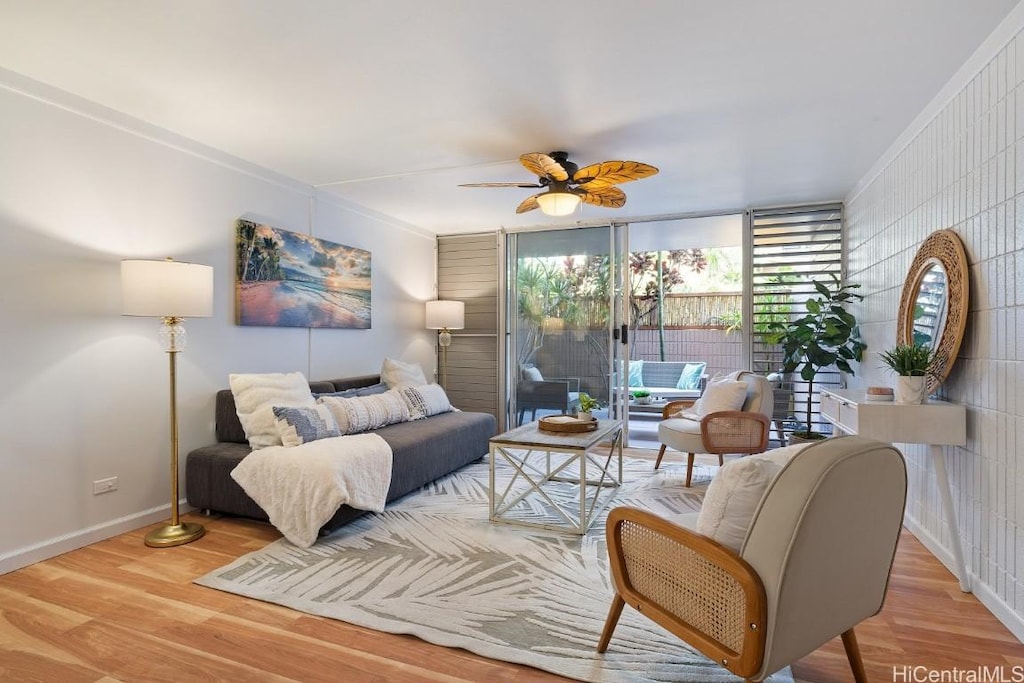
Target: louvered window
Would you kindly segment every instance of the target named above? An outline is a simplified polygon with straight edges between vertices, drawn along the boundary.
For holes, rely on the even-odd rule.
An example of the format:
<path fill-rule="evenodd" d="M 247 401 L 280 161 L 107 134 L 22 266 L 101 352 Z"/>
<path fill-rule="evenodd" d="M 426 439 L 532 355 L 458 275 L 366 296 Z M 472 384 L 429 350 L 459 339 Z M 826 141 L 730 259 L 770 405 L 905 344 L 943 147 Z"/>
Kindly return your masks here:
<path fill-rule="evenodd" d="M 832 273 L 841 278 L 844 271 L 842 224 L 842 204 L 751 211 L 751 257 L 752 317 L 751 361 L 754 372 L 766 375 L 780 370 L 782 363 L 782 354 L 780 346 L 767 343 L 765 337 L 771 322 L 787 320 L 805 313 L 804 301 L 814 293 L 813 280 L 831 282 Z M 786 432 L 791 431 L 806 420 L 807 384 L 797 376 L 786 376 L 776 393 L 775 418 L 782 423 L 781 417 L 793 418 L 784 421 Z M 813 430 L 828 433 L 831 427 L 821 419 L 818 409 L 818 388 L 840 385 L 840 373 L 833 368 L 820 372 L 811 393 Z"/>

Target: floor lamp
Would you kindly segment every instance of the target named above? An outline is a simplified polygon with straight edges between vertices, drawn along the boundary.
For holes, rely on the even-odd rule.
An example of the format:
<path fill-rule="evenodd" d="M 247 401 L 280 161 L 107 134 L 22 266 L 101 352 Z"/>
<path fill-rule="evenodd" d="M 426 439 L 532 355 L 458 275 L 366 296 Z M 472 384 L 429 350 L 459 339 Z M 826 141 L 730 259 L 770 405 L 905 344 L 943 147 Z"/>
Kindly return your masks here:
<path fill-rule="evenodd" d="M 463 329 L 465 316 L 464 307 L 464 302 L 447 300 L 426 301 L 426 329 L 440 330 L 438 337 L 438 344 L 441 349 L 442 386 L 447 390 L 447 351 L 452 339 L 450 330 L 457 329 Z"/>
<path fill-rule="evenodd" d="M 160 338 L 162 347 L 169 358 L 171 464 L 171 521 L 146 534 L 145 545 L 152 547 L 169 547 L 185 544 L 200 538 L 206 531 L 201 524 L 188 522 L 182 523 L 179 518 L 178 430 L 176 400 L 176 357 L 185 347 L 184 317 L 210 317 L 212 313 L 213 287 L 213 267 L 174 261 L 169 258 L 163 261 L 151 260 L 125 260 L 121 262 L 122 306 L 123 315 L 161 318 Z"/>

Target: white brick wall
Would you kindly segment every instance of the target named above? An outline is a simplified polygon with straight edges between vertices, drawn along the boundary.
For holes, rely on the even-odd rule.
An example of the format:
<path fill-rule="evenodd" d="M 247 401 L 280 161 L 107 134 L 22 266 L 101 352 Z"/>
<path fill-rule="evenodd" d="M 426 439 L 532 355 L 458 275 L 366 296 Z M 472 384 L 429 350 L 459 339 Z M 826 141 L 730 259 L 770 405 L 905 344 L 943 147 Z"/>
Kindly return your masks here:
<path fill-rule="evenodd" d="M 966 336 L 955 368 L 939 394 L 968 407 L 968 445 L 946 451 L 965 556 L 977 596 L 1020 638 L 1024 638 L 1024 464 L 1017 455 L 1024 446 L 1024 268 L 1024 35 L 1018 33 L 893 157 L 880 173 L 846 201 L 850 281 L 862 284 L 866 298 L 856 311 L 869 349 L 853 385 L 892 383 L 881 369 L 876 353 L 894 344 L 899 296 L 908 266 L 921 242 L 935 229 L 953 228 L 966 246 L 970 268 L 971 305 Z M 932 469 L 923 446 L 905 446 L 909 470 L 908 524 L 927 542 L 948 553 L 950 545 Z"/>

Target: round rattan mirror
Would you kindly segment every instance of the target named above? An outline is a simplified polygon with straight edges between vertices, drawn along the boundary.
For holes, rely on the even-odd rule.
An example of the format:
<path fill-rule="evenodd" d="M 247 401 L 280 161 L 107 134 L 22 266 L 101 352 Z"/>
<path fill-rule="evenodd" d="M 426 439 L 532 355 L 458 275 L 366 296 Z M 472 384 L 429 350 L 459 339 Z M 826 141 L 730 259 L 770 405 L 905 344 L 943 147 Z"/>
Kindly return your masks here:
<path fill-rule="evenodd" d="M 963 245 L 956 233 L 947 229 L 934 232 L 925 240 L 911 264 L 902 290 L 897 327 L 897 343 L 902 344 L 919 343 L 930 347 L 937 353 L 926 382 L 928 394 L 934 392 L 950 373 L 962 341 L 967 319 L 969 293 L 967 259 Z"/>

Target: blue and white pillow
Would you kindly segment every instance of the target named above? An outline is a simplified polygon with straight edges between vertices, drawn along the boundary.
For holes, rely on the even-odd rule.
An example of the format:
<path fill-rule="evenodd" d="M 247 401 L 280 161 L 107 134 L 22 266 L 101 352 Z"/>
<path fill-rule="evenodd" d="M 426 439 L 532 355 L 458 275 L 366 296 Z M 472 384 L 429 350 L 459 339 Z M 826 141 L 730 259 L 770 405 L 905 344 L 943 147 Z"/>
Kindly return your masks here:
<path fill-rule="evenodd" d="M 686 364 L 677 383 L 677 389 L 688 390 L 693 390 L 700 389 L 700 382 L 706 367 L 706 363 L 702 362 Z"/>
<path fill-rule="evenodd" d="M 322 397 L 350 398 L 380 394 L 385 393 L 388 389 L 387 385 L 382 382 L 372 385 L 347 389 L 341 391 L 322 393 L 314 393 L 313 396 L 318 399 Z"/>
<path fill-rule="evenodd" d="M 272 409 L 280 438 L 284 447 L 292 447 L 320 439 L 341 436 L 342 432 L 332 414 L 325 406 L 318 405 L 310 407 L 288 407 L 274 406 Z"/>

